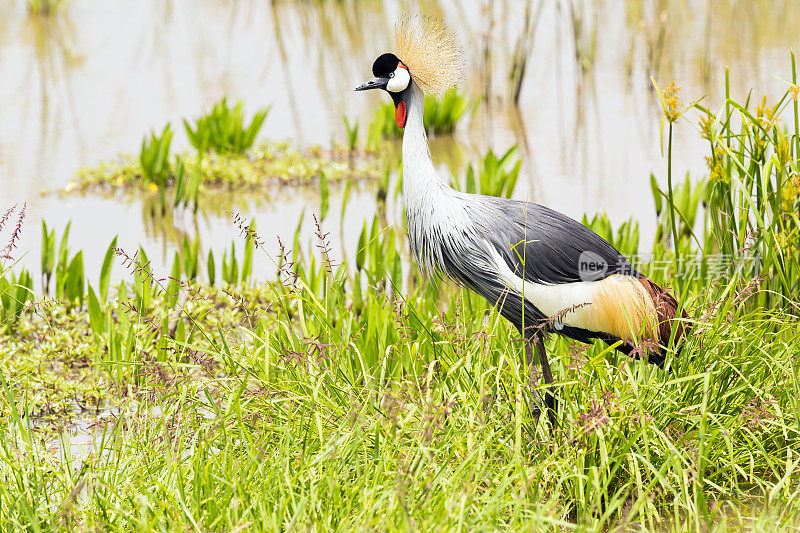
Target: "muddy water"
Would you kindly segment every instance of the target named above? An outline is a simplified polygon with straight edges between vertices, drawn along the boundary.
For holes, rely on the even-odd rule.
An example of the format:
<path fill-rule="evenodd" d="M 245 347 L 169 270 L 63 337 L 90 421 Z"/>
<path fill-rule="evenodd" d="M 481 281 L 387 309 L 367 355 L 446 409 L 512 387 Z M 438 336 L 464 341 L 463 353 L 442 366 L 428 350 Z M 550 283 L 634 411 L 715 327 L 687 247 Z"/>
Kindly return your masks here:
<path fill-rule="evenodd" d="M 237 232 L 221 209 L 193 219 L 183 215 L 163 229 L 149 220 L 143 203 L 93 197 L 41 195 L 41 189 L 64 187 L 80 166 L 96 164 L 121 152 L 136 152 L 144 133 L 172 121 L 178 149 L 188 145 L 180 130 L 180 118 L 196 116 L 223 96 L 244 100 L 250 110 L 273 103 L 262 136 L 289 139 L 301 146 L 346 139 L 341 116 L 358 117 L 363 128 L 383 95 L 352 93 L 352 87 L 370 75 L 370 65 L 376 54 L 391 49 L 394 22 L 399 12 L 423 12 L 443 17 L 459 37 L 466 53 L 465 91 L 479 105 L 475 113 L 461 123 L 454 139 L 439 139 L 433 157 L 455 152 L 472 162 L 489 146 L 501 150 L 517 143 L 525 164 L 517 195 L 554 207 L 575 217 L 603 210 L 616 224 L 632 216 L 641 222 L 644 244 L 653 236 L 654 216 L 648 178 L 652 171 L 663 183 L 666 165 L 660 151 L 660 114 L 649 76 L 663 85 L 675 78 L 683 87 L 684 102 L 705 96 L 712 108 L 721 104 L 723 67 L 730 66 L 733 96 L 743 99 L 751 87 L 776 99 L 790 76 L 788 49 L 800 43 L 793 20 L 800 19 L 800 5 L 790 0 L 740 2 L 733 0 L 532 1 L 466 2 L 460 0 L 387 2 L 168 0 L 72 0 L 65 10 L 49 18 L 28 16 L 23 0 L 0 2 L 0 207 L 24 200 L 29 205 L 22 260 L 38 273 L 39 220 L 60 227 L 72 219 L 72 249 L 85 249 L 88 275 L 95 275 L 108 242 L 117 234 L 123 247 L 132 249 L 143 243 L 157 267 L 171 261 L 177 234 L 199 232 L 204 247 L 226 247 Z M 289 190 L 246 200 L 239 211 L 255 218 L 261 234 L 290 240 L 301 212 L 313 213 L 319 201 L 312 193 Z M 351 200 L 344 226 L 340 228 L 336 198 L 327 223 L 339 247 L 352 250 L 363 220 L 375 212 L 374 192 L 363 187 Z M 688 122 L 677 126 L 674 155 L 676 174 L 703 175 L 705 148 Z M 529 53 L 517 106 L 513 106 L 508 82 L 512 56 L 520 43 Z M 274 268 L 265 261 L 257 274 L 268 276 Z M 397 222 L 401 210 L 392 208 L 388 221 Z M 302 234 L 309 240 L 314 228 L 306 223 Z"/>

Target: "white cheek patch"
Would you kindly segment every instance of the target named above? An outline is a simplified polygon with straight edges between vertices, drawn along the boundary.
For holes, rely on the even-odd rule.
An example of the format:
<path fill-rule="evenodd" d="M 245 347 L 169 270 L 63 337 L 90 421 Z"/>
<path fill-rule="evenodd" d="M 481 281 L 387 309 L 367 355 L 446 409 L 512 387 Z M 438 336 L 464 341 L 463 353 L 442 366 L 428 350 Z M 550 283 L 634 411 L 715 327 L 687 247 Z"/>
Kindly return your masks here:
<path fill-rule="evenodd" d="M 404 91 L 408 87 L 410 80 L 410 76 L 409 71 L 402 67 L 398 67 L 394 72 L 394 76 L 389 81 L 386 88 L 388 91 L 396 93 Z"/>

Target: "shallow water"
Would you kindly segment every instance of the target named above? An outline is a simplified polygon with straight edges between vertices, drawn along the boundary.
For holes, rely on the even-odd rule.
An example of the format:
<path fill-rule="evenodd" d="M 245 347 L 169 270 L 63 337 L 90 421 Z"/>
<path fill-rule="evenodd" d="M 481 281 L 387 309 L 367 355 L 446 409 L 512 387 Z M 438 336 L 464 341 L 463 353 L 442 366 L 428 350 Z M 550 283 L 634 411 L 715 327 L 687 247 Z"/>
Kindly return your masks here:
<path fill-rule="evenodd" d="M 97 454 L 104 448 L 100 445 L 104 435 L 103 427 L 106 421 L 117 415 L 119 409 L 113 408 L 103 408 L 98 413 L 90 414 L 81 414 L 70 420 L 67 426 L 63 428 L 60 435 L 44 443 L 46 451 L 60 461 L 70 461 L 73 468 L 78 468 L 83 460 L 93 454 Z"/>
<path fill-rule="evenodd" d="M 71 249 L 85 249 L 88 276 L 95 277 L 107 245 L 118 233 L 121 247 L 132 249 L 142 243 L 158 269 L 172 260 L 176 232 L 200 233 L 203 246 L 222 250 L 238 233 L 224 212 L 207 213 L 196 221 L 179 218 L 174 227 L 155 231 L 142 203 L 94 197 L 39 195 L 42 189 L 64 187 L 80 166 L 96 164 L 121 152 L 136 152 L 144 133 L 172 121 L 178 149 L 187 147 L 179 119 L 196 116 L 223 96 L 244 100 L 249 110 L 274 104 L 261 135 L 270 138 L 288 138 L 300 146 L 346 139 L 341 116 L 358 117 L 364 132 L 371 113 L 384 95 L 353 93 L 351 88 L 369 76 L 373 57 L 391 48 L 394 21 L 400 12 L 423 12 L 443 17 L 458 35 L 466 54 L 465 92 L 481 104 L 473 115 L 461 123 L 454 140 L 440 139 L 433 155 L 455 150 L 472 162 L 486 149 L 519 145 L 524 169 L 516 195 L 554 207 L 574 217 L 605 210 L 615 224 L 632 217 L 640 221 L 644 246 L 653 238 L 654 214 L 648 176 L 652 171 L 663 184 L 666 165 L 659 148 L 661 114 L 649 77 L 653 75 L 662 86 L 675 78 L 682 86 L 683 102 L 706 95 L 712 108 L 721 105 L 723 68 L 730 66 L 733 97 L 744 100 L 750 87 L 777 99 L 790 76 L 789 47 L 800 45 L 800 35 L 789 21 L 799 19 L 800 5 L 792 1 L 631 0 L 627 2 L 546 0 L 531 3 L 530 54 L 517 108 L 506 97 L 510 59 L 522 32 L 526 1 L 462 2 L 458 0 L 387 2 L 168 0 L 71 0 L 67 9 L 49 18 L 28 15 L 23 1 L 0 3 L 0 206 L 28 202 L 27 224 L 19 250 L 28 252 L 21 260 L 38 273 L 40 218 L 59 228 L 72 219 Z M 247 217 L 255 216 L 261 236 L 291 240 L 301 212 L 307 210 L 304 240 L 314 234 L 310 216 L 319 200 L 306 192 L 287 190 L 265 199 L 252 198 L 240 211 Z M 326 228 L 332 232 L 336 249 L 353 250 L 363 220 L 377 210 L 373 192 L 364 187 L 352 199 L 342 228 L 334 198 Z M 706 149 L 691 124 L 681 123 L 676 128 L 674 158 L 676 175 L 702 176 Z M 275 268 L 265 260 L 256 274 L 269 275 Z M 396 224 L 402 211 L 395 206 L 386 216 Z"/>

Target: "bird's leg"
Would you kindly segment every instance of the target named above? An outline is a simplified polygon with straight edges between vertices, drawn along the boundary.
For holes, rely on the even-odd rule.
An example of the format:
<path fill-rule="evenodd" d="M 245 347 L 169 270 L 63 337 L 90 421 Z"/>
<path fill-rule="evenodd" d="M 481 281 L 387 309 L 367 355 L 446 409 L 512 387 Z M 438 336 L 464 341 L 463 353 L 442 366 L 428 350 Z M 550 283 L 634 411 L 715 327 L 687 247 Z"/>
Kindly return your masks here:
<path fill-rule="evenodd" d="M 536 387 L 536 382 L 539 376 L 535 376 L 535 363 L 533 347 L 528 336 L 525 336 L 524 343 L 525 347 L 527 376 L 529 382 L 531 397 L 529 404 L 534 418 L 534 431 L 538 423 L 544 404 L 540 395 Z"/>
<path fill-rule="evenodd" d="M 557 401 L 553 384 L 553 379 L 541 332 L 536 332 L 533 336 L 533 341 L 539 360 L 545 382 L 548 386 L 548 390 L 545 393 L 545 403 L 548 409 L 548 414 L 551 426 L 551 432 L 556 426 Z"/>

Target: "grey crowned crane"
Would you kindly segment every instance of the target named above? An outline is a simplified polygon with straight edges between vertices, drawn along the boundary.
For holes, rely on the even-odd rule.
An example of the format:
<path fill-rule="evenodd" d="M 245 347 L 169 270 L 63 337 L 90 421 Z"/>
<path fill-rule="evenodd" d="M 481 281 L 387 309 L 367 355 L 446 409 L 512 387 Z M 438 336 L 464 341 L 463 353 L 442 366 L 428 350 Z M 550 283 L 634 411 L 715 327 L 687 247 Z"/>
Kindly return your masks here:
<path fill-rule="evenodd" d="M 638 357 L 645 352 L 649 362 L 662 366 L 673 329 L 678 343 L 685 333 L 676 317 L 677 303 L 673 296 L 638 272 L 614 247 L 585 226 L 556 211 L 534 203 L 455 191 L 437 172 L 431 158 L 423 122 L 424 93 L 439 95 L 458 82 L 461 72 L 459 51 L 453 40 L 437 22 L 404 19 L 396 30 L 398 56 L 387 52 L 376 59 L 372 67 L 374 77 L 355 90 L 381 89 L 388 92 L 394 103 L 397 126 L 404 129 L 402 152 L 404 197 L 410 246 L 421 271 L 428 275 L 442 275 L 475 292 L 499 308 L 500 313 L 516 327 L 524 339 L 528 369 L 534 365 L 534 346 L 548 387 L 544 398 L 553 428 L 557 404 L 542 336 L 552 332 L 587 343 L 597 338 L 610 344 L 620 342 L 616 350 Z M 541 410 L 536 406 L 534 411 L 537 421 Z M 650 346 L 649 350 L 635 349 L 639 346 Z M 534 392 L 536 404 L 541 398 Z"/>

